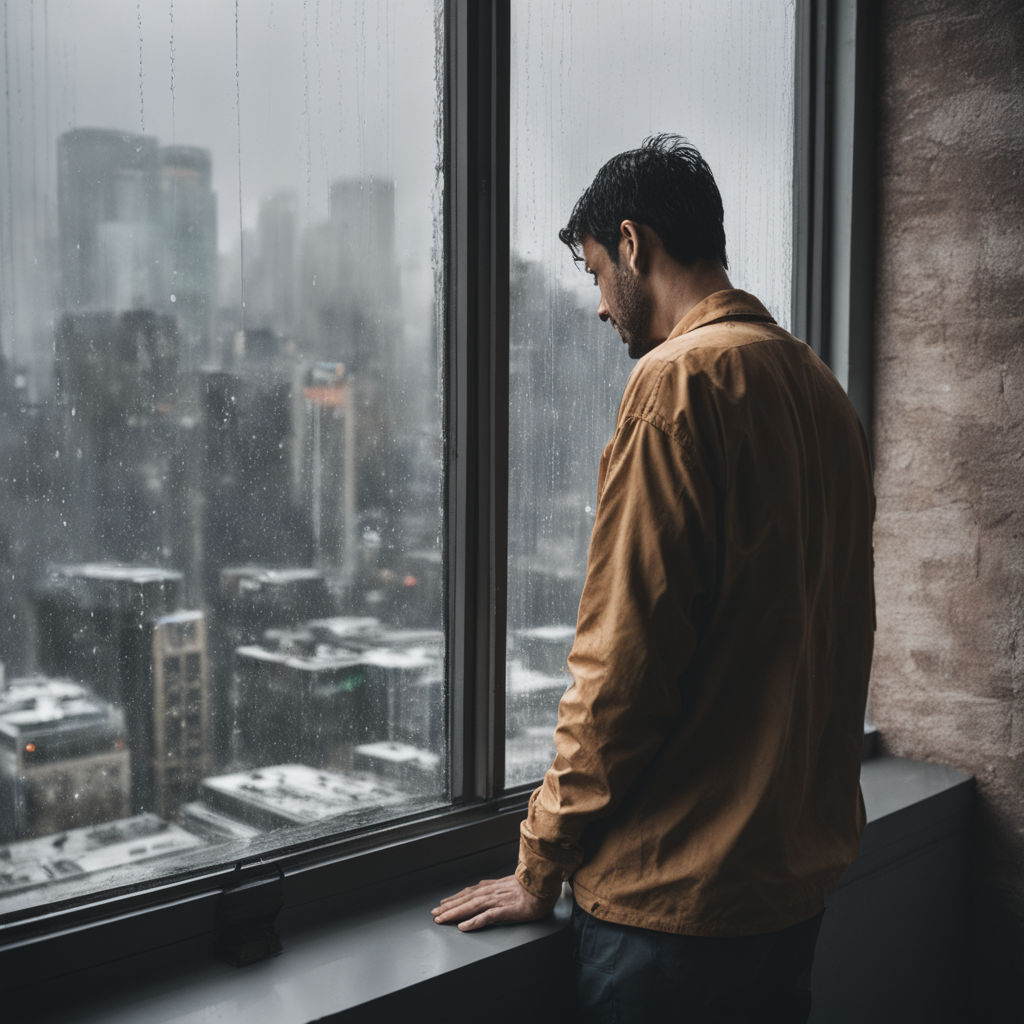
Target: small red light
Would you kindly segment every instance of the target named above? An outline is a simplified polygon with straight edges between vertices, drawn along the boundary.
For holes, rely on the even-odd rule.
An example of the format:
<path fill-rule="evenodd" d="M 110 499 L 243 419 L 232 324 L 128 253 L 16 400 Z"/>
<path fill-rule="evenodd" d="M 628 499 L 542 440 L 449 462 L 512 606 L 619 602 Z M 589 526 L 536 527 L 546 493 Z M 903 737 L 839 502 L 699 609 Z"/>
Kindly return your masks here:
<path fill-rule="evenodd" d="M 30 742 L 25 745 L 25 750 L 27 753 L 31 753 L 35 752 L 36 748 L 35 744 Z"/>
<path fill-rule="evenodd" d="M 403 582 L 406 587 L 412 587 L 417 585 L 418 581 L 416 577 L 412 575 L 408 575 L 404 578 Z"/>

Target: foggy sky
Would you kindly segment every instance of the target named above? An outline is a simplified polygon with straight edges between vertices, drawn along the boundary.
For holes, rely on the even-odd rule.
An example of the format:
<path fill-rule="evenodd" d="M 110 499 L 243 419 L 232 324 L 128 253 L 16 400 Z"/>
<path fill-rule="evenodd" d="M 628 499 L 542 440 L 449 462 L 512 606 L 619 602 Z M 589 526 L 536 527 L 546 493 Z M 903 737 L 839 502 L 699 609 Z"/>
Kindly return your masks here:
<path fill-rule="evenodd" d="M 48 288 L 37 268 L 46 264 L 55 233 L 56 138 L 69 127 L 109 127 L 212 150 L 221 252 L 237 253 L 239 224 L 252 228 L 262 199 L 284 188 L 294 191 L 305 223 L 324 219 L 329 181 L 344 176 L 373 174 L 395 178 L 399 259 L 413 297 L 425 302 L 433 285 L 429 263 L 436 208 L 435 4 L 430 0 L 237 0 L 3 0 L 2 87 L 11 100 L 0 122 L 0 331 L 9 352 L 11 337 L 38 342 L 45 316 L 28 315 Z M 583 287 L 554 237 L 579 193 L 607 157 L 659 129 L 684 133 L 700 147 L 716 172 L 725 202 L 735 282 L 760 293 L 769 306 L 788 315 L 793 0 L 643 0 L 636 2 L 518 0 L 513 5 L 513 243 L 518 252 L 552 263 L 572 287 Z"/>

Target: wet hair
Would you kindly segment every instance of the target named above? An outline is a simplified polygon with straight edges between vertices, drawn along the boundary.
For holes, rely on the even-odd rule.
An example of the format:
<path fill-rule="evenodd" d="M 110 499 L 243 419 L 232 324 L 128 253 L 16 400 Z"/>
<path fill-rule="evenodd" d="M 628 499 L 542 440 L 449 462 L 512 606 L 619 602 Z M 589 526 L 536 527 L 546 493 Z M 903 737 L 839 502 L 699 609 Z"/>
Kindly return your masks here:
<path fill-rule="evenodd" d="M 621 153 L 607 161 L 575 204 L 567 225 L 559 231 L 559 239 L 570 248 L 576 261 L 582 260 L 581 246 L 588 235 L 605 247 L 614 265 L 618 264 L 621 221 L 628 219 L 648 226 L 657 234 L 667 253 L 684 266 L 700 260 L 716 261 L 728 269 L 721 197 L 711 170 L 698 151 L 683 138 L 672 134 L 660 134 L 647 138 L 639 148 Z"/>

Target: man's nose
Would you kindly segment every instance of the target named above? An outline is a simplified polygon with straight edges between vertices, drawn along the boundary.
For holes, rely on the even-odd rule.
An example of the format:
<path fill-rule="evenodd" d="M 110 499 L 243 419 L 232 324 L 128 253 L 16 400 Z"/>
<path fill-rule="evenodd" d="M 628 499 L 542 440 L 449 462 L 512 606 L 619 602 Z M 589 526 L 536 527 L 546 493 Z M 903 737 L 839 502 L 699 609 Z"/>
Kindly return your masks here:
<path fill-rule="evenodd" d="M 610 317 L 610 313 L 603 296 L 603 294 L 597 310 L 597 315 L 601 321 L 606 322 Z"/>

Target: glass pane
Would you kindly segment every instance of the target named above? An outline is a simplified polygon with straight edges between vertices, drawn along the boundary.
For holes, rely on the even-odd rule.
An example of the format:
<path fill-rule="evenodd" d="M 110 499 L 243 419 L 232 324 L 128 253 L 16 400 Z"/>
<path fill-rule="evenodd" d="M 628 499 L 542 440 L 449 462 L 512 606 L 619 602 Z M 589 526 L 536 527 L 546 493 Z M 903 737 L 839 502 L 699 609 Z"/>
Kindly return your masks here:
<path fill-rule="evenodd" d="M 238 0 L 52 0 L 5 5 L 0 128 L 0 913 L 340 831 L 447 801 L 441 536 L 440 247 L 441 235 L 439 6 L 432 0 Z"/>
<path fill-rule="evenodd" d="M 541 0 L 512 0 L 512 238 L 508 672 L 506 785 L 538 780 L 551 762 L 557 699 L 571 681 L 565 663 L 572 641 L 594 511 L 599 456 L 614 427 L 617 406 L 632 365 L 616 332 L 596 319 L 597 293 L 556 237 L 577 199 L 606 159 L 661 131 L 683 134 L 701 151 L 714 172 L 723 198 L 731 278 L 735 286 L 757 294 L 783 326 L 790 320 L 794 40 L 794 4 L 762 0 L 705 0 L 683 4 L 662 0 L 545 3 Z"/>

